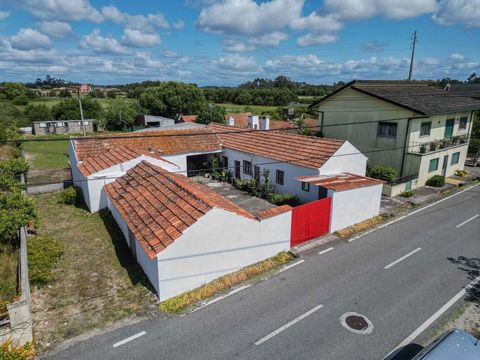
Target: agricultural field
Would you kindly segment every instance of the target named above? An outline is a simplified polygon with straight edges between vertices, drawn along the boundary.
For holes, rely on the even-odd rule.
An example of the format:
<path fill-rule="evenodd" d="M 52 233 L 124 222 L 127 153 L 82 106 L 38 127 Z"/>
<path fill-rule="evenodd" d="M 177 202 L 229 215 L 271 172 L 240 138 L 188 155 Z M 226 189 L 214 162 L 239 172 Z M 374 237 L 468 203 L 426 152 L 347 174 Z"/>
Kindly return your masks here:
<path fill-rule="evenodd" d="M 257 114 L 261 114 L 265 112 L 273 112 L 277 110 L 278 108 L 277 106 L 273 106 L 251 105 L 241 105 L 229 103 L 218 103 L 220 104 L 215 104 L 217 105 L 225 108 L 226 112 L 249 112 L 247 111 Z"/>

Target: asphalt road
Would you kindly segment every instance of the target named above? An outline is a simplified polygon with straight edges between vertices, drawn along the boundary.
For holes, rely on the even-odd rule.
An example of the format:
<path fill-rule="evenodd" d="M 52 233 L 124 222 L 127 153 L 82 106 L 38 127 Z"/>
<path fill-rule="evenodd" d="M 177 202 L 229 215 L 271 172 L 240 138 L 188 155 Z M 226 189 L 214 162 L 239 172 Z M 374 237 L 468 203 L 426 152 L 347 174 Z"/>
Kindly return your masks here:
<path fill-rule="evenodd" d="M 381 359 L 400 343 L 477 276 L 473 270 L 456 262 L 480 257 L 480 216 L 460 225 L 480 212 L 480 185 L 442 202 L 350 242 L 342 241 L 303 254 L 304 262 L 218 302 L 182 317 L 176 316 L 169 319 L 150 319 L 90 338 L 48 357 L 55 359 L 275 359 Z M 340 318 L 349 311 L 365 315 L 371 321 L 370 334 L 352 333 L 340 324 Z M 139 337 L 120 345 L 116 343 L 140 333 Z M 322 254 L 317 253 L 330 247 L 335 249 Z"/>

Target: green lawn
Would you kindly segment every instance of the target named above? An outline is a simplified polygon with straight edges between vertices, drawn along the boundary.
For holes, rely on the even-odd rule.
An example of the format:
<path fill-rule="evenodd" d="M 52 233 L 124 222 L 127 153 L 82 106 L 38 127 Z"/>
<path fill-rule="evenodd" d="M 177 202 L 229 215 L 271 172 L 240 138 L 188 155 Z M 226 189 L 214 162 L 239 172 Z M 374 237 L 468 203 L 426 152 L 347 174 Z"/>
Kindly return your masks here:
<path fill-rule="evenodd" d="M 67 135 L 48 135 L 46 136 L 27 136 L 26 140 L 54 140 L 56 141 L 30 141 L 24 142 L 24 153 L 30 165 L 30 169 L 34 171 L 39 170 L 44 170 L 63 169 L 67 167 L 68 157 L 68 140 L 55 140 L 56 139 L 65 138 Z"/>
<path fill-rule="evenodd" d="M 224 107 L 226 110 L 226 112 L 244 112 L 249 111 L 253 113 L 262 113 L 266 111 L 276 111 L 278 107 L 276 106 L 271 106 L 249 105 L 242 105 L 227 103 L 218 103 L 220 104 L 216 104 L 216 105 Z"/>

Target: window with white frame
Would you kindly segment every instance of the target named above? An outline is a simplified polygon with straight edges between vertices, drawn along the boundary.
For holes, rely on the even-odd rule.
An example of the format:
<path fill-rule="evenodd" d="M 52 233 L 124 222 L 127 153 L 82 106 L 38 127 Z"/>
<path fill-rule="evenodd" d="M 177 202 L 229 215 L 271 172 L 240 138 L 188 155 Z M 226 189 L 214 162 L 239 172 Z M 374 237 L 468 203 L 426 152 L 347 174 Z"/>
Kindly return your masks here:
<path fill-rule="evenodd" d="M 395 138 L 397 133 L 397 123 L 385 122 L 379 122 L 378 126 L 377 135 L 379 137 L 384 137 Z"/>
<path fill-rule="evenodd" d="M 421 123 L 420 132 L 420 136 L 429 136 L 431 132 L 431 122 L 423 122 Z"/>

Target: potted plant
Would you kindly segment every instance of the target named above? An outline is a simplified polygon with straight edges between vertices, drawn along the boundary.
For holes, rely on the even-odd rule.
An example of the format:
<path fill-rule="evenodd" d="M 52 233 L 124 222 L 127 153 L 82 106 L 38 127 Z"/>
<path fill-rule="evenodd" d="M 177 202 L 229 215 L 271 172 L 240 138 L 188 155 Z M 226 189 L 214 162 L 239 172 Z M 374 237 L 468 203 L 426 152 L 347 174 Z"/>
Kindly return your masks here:
<path fill-rule="evenodd" d="M 437 146 L 436 142 L 433 141 L 429 143 L 430 151 L 435 151 Z"/>
<path fill-rule="evenodd" d="M 447 144 L 447 140 L 445 139 L 441 139 L 439 143 L 439 147 L 440 149 L 444 149 L 445 148 Z"/>
<path fill-rule="evenodd" d="M 462 144 L 463 144 L 467 142 L 467 141 L 466 137 L 462 136 L 464 137 L 460 137 L 459 141 L 461 145 Z"/>
<path fill-rule="evenodd" d="M 458 136 L 454 136 L 451 138 L 451 142 L 452 146 L 454 146 L 458 144 L 460 139 L 460 137 Z"/>
<path fill-rule="evenodd" d="M 426 151 L 426 144 L 421 144 L 419 149 L 421 154 L 424 154 Z"/>

